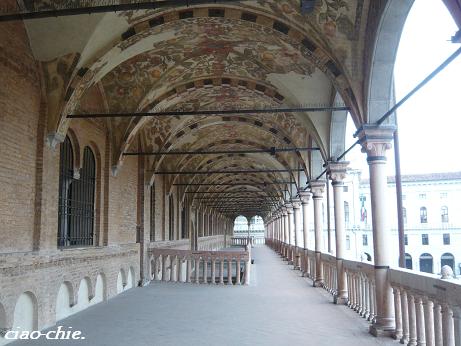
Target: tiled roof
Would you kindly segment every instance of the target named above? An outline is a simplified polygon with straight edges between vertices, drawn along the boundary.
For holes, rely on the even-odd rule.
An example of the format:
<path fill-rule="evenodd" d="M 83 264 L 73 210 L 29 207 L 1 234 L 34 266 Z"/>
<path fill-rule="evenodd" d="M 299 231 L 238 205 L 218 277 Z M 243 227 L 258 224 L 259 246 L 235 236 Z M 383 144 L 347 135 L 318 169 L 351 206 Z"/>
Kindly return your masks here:
<path fill-rule="evenodd" d="M 406 175 L 402 175 L 402 183 L 421 182 L 432 181 L 455 180 L 461 180 L 461 172 L 445 172 L 443 173 L 434 173 L 422 174 Z M 395 176 L 388 176 L 387 179 L 388 183 L 395 183 Z M 363 179 L 359 182 L 362 184 L 369 184 L 369 179 Z"/>

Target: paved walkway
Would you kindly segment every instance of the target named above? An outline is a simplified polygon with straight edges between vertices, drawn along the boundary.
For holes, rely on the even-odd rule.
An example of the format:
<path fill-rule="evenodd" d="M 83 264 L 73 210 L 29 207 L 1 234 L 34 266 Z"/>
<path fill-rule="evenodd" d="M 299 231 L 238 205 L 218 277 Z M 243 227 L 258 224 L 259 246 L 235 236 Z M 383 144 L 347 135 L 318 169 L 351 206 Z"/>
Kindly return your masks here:
<path fill-rule="evenodd" d="M 399 345 L 395 340 L 381 338 L 375 338 L 367 333 L 368 324 L 355 313 L 345 306 L 337 306 L 331 303 L 332 299 L 324 290 L 311 287 L 310 281 L 299 276 L 299 271 L 294 271 L 271 250 L 265 246 L 253 249 L 254 264 L 252 275 L 252 286 L 228 287 L 173 283 L 153 283 L 147 287 L 130 290 L 109 301 L 90 308 L 61 322 L 64 327 L 72 326 L 74 330 L 81 330 L 86 340 L 72 341 L 48 341 L 42 340 L 25 343 L 16 343 L 11 345 L 70 345 L 109 346 L 182 345 L 338 345 L 344 346 L 351 345 Z"/>

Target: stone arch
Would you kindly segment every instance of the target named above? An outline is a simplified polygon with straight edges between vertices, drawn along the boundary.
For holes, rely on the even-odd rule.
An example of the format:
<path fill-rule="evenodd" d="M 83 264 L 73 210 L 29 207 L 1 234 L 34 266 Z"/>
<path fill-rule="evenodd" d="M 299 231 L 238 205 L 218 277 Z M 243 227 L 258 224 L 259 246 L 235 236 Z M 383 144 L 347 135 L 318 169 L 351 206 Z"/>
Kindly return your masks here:
<path fill-rule="evenodd" d="M 374 123 L 391 107 L 394 101 L 394 68 L 396 56 L 401 35 L 408 14 L 413 4 L 414 0 L 391 0 L 386 3 L 383 16 L 378 24 L 377 33 L 377 38 L 374 44 L 370 65 L 366 109 L 366 123 Z"/>
<path fill-rule="evenodd" d="M 347 123 L 348 111 L 333 111 L 331 116 L 330 135 L 330 155 L 329 159 L 335 159 L 339 157 L 345 150 L 346 136 L 346 129 Z M 341 96 L 337 93 L 334 100 L 334 104 L 342 104 L 343 102 Z"/>
<path fill-rule="evenodd" d="M 64 319 L 72 314 L 72 308 L 74 304 L 74 292 L 73 285 L 68 281 L 64 281 L 60 286 L 56 298 L 56 306 L 55 310 L 56 316 L 56 321 Z"/>
<path fill-rule="evenodd" d="M 81 149 L 80 142 L 76 133 L 72 128 L 68 128 L 67 135 L 70 141 L 72 150 L 73 156 L 74 174 L 79 174 L 79 172 L 82 167 L 82 153 Z"/>
<path fill-rule="evenodd" d="M 21 294 L 18 298 L 14 309 L 13 318 L 13 325 L 12 329 L 17 330 L 32 331 L 38 329 L 38 304 L 36 296 L 32 292 L 28 291 Z"/>

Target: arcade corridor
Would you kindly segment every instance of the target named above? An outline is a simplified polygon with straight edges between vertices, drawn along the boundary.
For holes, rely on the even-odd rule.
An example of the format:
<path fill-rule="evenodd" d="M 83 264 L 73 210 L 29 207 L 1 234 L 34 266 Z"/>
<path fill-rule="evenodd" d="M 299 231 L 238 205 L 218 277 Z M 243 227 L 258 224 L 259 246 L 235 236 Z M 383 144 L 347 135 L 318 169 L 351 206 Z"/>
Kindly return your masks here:
<path fill-rule="evenodd" d="M 252 267 L 252 285 L 236 287 L 169 283 L 153 283 L 141 289 L 131 290 L 105 303 L 100 304 L 58 323 L 63 326 L 72 326 L 74 330 L 81 330 L 86 339 L 82 341 L 61 341 L 60 345 L 128 345 L 132 346 L 151 345 L 341 345 L 398 345 L 390 339 L 369 337 L 368 324 L 347 307 L 332 304 L 330 296 L 323 290 L 312 288 L 310 280 L 300 277 L 299 271 L 294 271 L 274 252 L 264 245 L 253 249 L 255 263 Z M 40 340 L 26 343 L 17 342 L 10 345 L 52 345 L 51 341 Z"/>

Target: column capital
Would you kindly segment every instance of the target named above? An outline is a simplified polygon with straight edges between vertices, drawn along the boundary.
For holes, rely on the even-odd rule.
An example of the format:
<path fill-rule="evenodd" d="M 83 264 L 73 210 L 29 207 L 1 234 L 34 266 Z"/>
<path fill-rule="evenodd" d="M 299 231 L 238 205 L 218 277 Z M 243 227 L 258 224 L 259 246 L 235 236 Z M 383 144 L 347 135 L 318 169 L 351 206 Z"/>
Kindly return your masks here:
<path fill-rule="evenodd" d="M 346 161 L 341 161 L 339 162 L 328 162 L 326 167 L 330 179 L 332 180 L 333 184 L 342 184 L 347 175 L 347 168 L 350 162 Z"/>
<path fill-rule="evenodd" d="M 368 155 L 367 160 L 369 163 L 379 161 L 386 161 L 386 151 L 392 148 L 393 135 L 396 129 L 396 127 L 392 125 L 382 125 L 380 126 L 365 124 L 360 128 L 359 128 L 356 134 L 358 136 L 360 143 L 362 147 L 362 151 Z"/>
<path fill-rule="evenodd" d="M 302 204 L 304 205 L 309 203 L 311 196 L 312 198 L 312 193 L 309 191 L 303 191 L 299 192 L 300 199 Z"/>
<path fill-rule="evenodd" d="M 288 214 L 292 214 L 293 212 L 293 206 L 290 202 L 286 202 L 288 203 L 285 203 L 285 207 L 287 211 Z"/>
<path fill-rule="evenodd" d="M 325 183 L 327 183 L 323 180 L 319 180 L 317 181 L 312 181 L 309 183 L 310 189 L 313 195 L 313 198 L 322 198 L 325 188 Z"/>
<path fill-rule="evenodd" d="M 300 209 L 301 205 L 301 200 L 298 198 L 293 198 L 291 201 L 293 208 L 294 209 Z"/>

